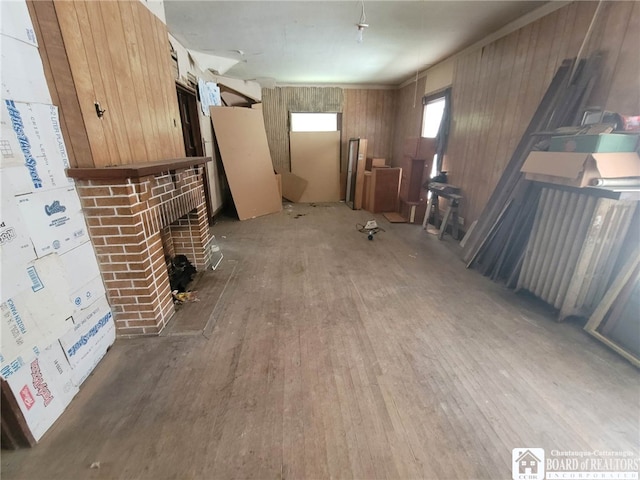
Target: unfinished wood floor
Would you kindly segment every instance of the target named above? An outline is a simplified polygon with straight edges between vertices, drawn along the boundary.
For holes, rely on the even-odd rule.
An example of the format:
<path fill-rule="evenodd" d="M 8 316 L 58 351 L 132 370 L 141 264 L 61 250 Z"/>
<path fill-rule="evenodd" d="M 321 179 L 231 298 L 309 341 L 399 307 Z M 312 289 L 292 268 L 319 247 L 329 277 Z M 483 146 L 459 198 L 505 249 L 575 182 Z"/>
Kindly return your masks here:
<path fill-rule="evenodd" d="M 220 274 L 226 285 L 216 287 L 217 305 L 202 333 L 180 335 L 175 328 L 165 337 L 118 341 L 59 421 L 34 449 L 2 453 L 2 479 L 200 478 L 205 479 L 437 478 L 486 479 L 511 478 L 511 449 L 519 446 L 564 450 L 638 450 L 639 378 L 635 369 L 572 324 L 556 324 L 548 311 L 466 269 L 454 253 L 450 238 L 443 243 L 414 225 L 391 224 L 376 216 L 385 230 L 370 241 L 354 227 L 374 215 L 349 210 L 343 203 L 317 206 L 295 205 L 278 214 L 245 222 L 225 221 L 212 228 L 225 255 Z M 210 316 L 210 309 L 195 308 L 196 314 Z"/>

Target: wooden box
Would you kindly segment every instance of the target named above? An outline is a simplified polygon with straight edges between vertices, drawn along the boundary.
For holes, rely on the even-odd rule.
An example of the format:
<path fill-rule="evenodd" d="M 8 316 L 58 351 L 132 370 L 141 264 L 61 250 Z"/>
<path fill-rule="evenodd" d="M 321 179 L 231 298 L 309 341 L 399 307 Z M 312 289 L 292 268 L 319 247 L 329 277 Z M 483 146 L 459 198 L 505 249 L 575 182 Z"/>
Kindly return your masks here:
<path fill-rule="evenodd" d="M 365 170 L 370 171 L 374 168 L 381 167 L 386 167 L 386 159 L 382 158 L 374 158 L 368 157 L 370 158 L 366 158 L 366 161 Z"/>
<path fill-rule="evenodd" d="M 373 213 L 392 212 L 396 212 L 398 208 L 398 197 L 402 168 L 373 168 L 369 177 L 367 210 Z"/>
<path fill-rule="evenodd" d="M 426 191 L 425 187 L 429 182 L 432 166 L 433 158 L 435 154 L 435 143 L 429 139 L 422 139 L 423 150 L 427 149 L 430 150 L 419 157 L 411 155 L 404 155 L 401 162 L 401 166 L 403 171 L 400 192 L 400 198 L 407 202 L 426 202 Z"/>

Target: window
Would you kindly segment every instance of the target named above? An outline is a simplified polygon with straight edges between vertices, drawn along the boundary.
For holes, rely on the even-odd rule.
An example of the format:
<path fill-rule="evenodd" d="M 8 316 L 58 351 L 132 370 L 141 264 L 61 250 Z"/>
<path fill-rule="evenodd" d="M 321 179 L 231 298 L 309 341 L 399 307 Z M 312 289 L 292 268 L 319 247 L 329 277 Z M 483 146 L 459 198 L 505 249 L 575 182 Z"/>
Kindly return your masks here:
<path fill-rule="evenodd" d="M 291 132 L 321 132 L 338 131 L 338 113 L 295 113 L 291 112 Z"/>
<path fill-rule="evenodd" d="M 444 91 L 439 93 L 423 97 L 423 110 L 421 134 L 422 138 L 428 138 L 435 139 L 436 143 L 436 153 L 433 159 L 431 174 L 432 178 L 442 172 L 442 165 L 447 143 L 451 110 L 451 89 L 449 88 Z"/>
<path fill-rule="evenodd" d="M 424 105 L 423 110 L 422 138 L 436 138 L 439 132 L 443 117 L 446 101 L 445 97 L 441 97 L 431 101 Z"/>

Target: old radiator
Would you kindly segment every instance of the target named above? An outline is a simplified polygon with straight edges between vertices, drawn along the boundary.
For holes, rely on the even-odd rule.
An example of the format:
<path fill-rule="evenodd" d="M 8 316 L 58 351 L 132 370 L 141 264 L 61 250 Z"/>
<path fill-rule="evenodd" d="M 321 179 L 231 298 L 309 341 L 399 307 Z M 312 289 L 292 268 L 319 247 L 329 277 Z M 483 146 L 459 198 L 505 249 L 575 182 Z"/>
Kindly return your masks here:
<path fill-rule="evenodd" d="M 598 305 L 610 283 L 612 272 L 635 210 L 636 202 L 601 198 L 583 193 L 553 188 L 542 188 L 537 211 L 518 282 L 517 290 L 526 289 L 559 310 L 559 322 L 572 315 L 589 316 Z"/>

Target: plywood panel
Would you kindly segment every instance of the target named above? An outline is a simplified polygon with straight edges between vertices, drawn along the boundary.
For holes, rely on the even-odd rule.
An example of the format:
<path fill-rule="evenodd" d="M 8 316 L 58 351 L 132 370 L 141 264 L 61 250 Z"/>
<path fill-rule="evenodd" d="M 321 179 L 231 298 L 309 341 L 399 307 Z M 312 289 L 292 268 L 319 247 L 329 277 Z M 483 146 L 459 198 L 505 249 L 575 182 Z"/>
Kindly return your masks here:
<path fill-rule="evenodd" d="M 78 23 L 79 32 L 86 46 L 84 52 L 86 56 L 85 60 L 88 68 L 87 72 L 90 76 L 92 87 L 96 100 L 107 98 L 104 82 L 101 73 L 101 64 L 98 58 L 90 19 L 86 3 L 78 2 L 75 5 L 75 11 Z M 90 109 L 93 107 L 88 103 L 84 106 L 90 110 L 86 111 L 87 123 L 93 124 L 98 122 L 102 127 L 104 143 L 100 142 L 100 147 L 98 147 L 98 142 L 92 142 L 92 147 L 94 151 L 94 161 L 99 165 L 108 165 L 109 159 L 114 158 L 118 158 L 118 145 L 114 130 L 114 116 L 110 115 L 103 116 L 100 120 Z M 107 108 L 107 105 L 101 105 L 101 108 Z"/>
<path fill-rule="evenodd" d="M 341 171 L 346 171 L 348 140 L 352 138 L 366 138 L 370 140 L 369 155 L 391 159 L 393 152 L 393 139 L 395 112 L 398 94 L 396 90 L 323 88 L 313 87 L 284 87 L 263 90 L 263 107 L 266 129 L 274 166 L 284 169 L 289 169 L 289 129 L 288 120 L 289 112 L 342 112 Z"/>
<path fill-rule="evenodd" d="M 145 13 L 130 5 L 131 15 L 134 26 L 135 36 L 135 40 L 141 60 L 140 60 L 140 80 L 139 84 L 143 89 L 147 98 L 145 103 L 149 105 L 148 111 L 149 113 L 149 122 L 145 130 L 147 133 L 146 138 L 147 152 L 151 158 L 162 159 L 166 147 L 166 143 L 164 137 L 160 135 L 159 123 L 163 120 L 155 113 L 162 110 L 156 106 L 157 99 L 153 94 L 152 86 L 157 74 L 157 69 L 155 59 L 155 50 L 152 45 L 147 44 L 151 39 L 147 38 L 150 27 L 148 23 L 141 20 L 140 15 Z M 155 140 L 160 138 L 160 142 Z"/>
<path fill-rule="evenodd" d="M 244 220 L 279 211 L 283 209 L 270 156 L 261 111 L 239 107 L 211 107 L 210 112 L 216 138 L 233 198 L 240 220 Z"/>
<path fill-rule="evenodd" d="M 342 88 L 332 87 L 278 87 L 271 89 L 262 89 L 262 100 L 265 126 L 274 166 L 284 171 L 290 171 L 289 128 L 289 112 L 313 112 L 317 113 L 334 112 L 342 113 L 344 98 Z"/>
<path fill-rule="evenodd" d="M 75 167 L 93 167 L 93 160 L 87 132 L 77 96 L 68 58 L 53 2 L 49 1 L 29 1 L 28 4 L 38 39 L 39 48 L 52 98 L 58 107 L 61 120 L 62 130 L 69 156 L 71 165 Z"/>
<path fill-rule="evenodd" d="M 166 26 L 139 2 L 106 2 L 74 1 L 56 2 L 41 0 L 30 4 L 46 66 L 48 82 L 60 109 L 63 129 L 71 155 L 72 165 L 85 167 L 117 165 L 183 157 L 184 149 L 174 81 L 169 60 L 169 48 Z M 96 100 L 105 111 L 103 118 L 97 116 L 95 106 Z"/>
<path fill-rule="evenodd" d="M 140 11 L 141 16 L 146 15 L 149 24 L 153 26 L 155 37 L 153 44 L 156 50 L 159 70 L 157 79 L 160 84 L 159 90 L 162 89 L 164 93 L 162 97 L 163 101 L 163 106 L 161 111 L 165 113 L 160 118 L 164 121 L 166 130 L 164 134 L 171 142 L 173 155 L 180 154 L 179 156 L 184 154 L 184 146 L 181 123 L 176 95 L 176 90 L 173 73 L 170 61 L 170 46 L 166 26 L 146 8 L 137 7 Z"/>
<path fill-rule="evenodd" d="M 126 126 L 126 117 L 123 110 L 122 103 L 118 90 L 118 81 L 114 71 L 113 62 L 109 48 L 110 36 L 106 27 L 100 2 L 86 2 L 87 16 L 95 46 L 94 52 L 100 69 L 90 72 L 84 71 L 72 63 L 72 69 L 74 77 L 81 77 L 91 74 L 100 77 L 104 86 L 104 98 L 92 98 L 82 97 L 82 92 L 77 92 L 81 104 L 88 104 L 92 106 L 94 101 L 98 101 L 103 109 L 106 109 L 111 120 L 113 140 L 117 149 L 117 156 L 110 157 L 106 156 L 100 156 L 94 160 L 96 167 L 125 164 L 134 162 L 130 146 L 130 142 Z M 90 140 L 93 147 L 94 140 L 90 135 Z M 84 118 L 88 118 L 92 115 L 88 113 Z M 93 117 L 97 118 L 94 110 Z M 67 49 L 72 48 L 67 45 Z"/>
<path fill-rule="evenodd" d="M 640 58 L 637 54 L 637 46 L 640 42 L 640 9 L 637 2 L 605 2 L 596 18 L 590 38 L 585 43 L 585 36 L 596 10 L 596 2 L 575 2 L 491 44 L 456 59 L 452 92 L 453 121 L 444 170 L 449 171 L 449 182 L 461 186 L 464 199 L 461 205 L 461 213 L 467 226 L 480 215 L 549 83 L 562 60 L 576 56 L 583 45 L 583 56 L 598 51 L 605 53 L 603 75 L 588 104 L 624 113 L 640 111 Z M 417 130 L 419 123 L 419 113 L 411 109 L 411 86 L 401 89 L 394 147 L 396 151 L 401 148 L 402 134 L 409 127 Z"/>
<path fill-rule="evenodd" d="M 308 181 L 290 172 L 283 171 L 278 173 L 281 179 L 281 193 L 283 198 L 292 202 L 299 202 L 308 184 Z"/>
<path fill-rule="evenodd" d="M 109 51 L 104 53 L 110 57 L 112 70 L 110 78 L 114 80 L 114 92 L 120 100 L 121 111 L 126 123 L 122 123 L 122 127 L 126 127 L 126 132 L 131 153 L 131 158 L 121 158 L 121 163 L 128 163 L 139 158 L 147 158 L 144 142 L 144 132 L 138 109 L 138 101 L 133 83 L 139 80 L 132 75 L 129 63 L 129 56 L 133 54 L 132 50 L 125 40 L 124 27 L 120 13 L 118 2 L 99 2 L 108 41 L 104 45 Z"/>
<path fill-rule="evenodd" d="M 154 139 L 156 131 L 149 108 L 145 108 L 145 105 L 149 105 L 153 100 L 150 90 L 147 89 L 144 82 L 138 80 L 143 78 L 145 74 L 143 69 L 144 57 L 140 54 L 146 51 L 141 49 L 141 45 L 136 32 L 136 21 L 139 17 L 134 6 L 131 2 L 123 2 L 118 3 L 124 35 L 124 39 L 128 52 L 128 67 L 132 78 L 139 79 L 131 82 L 131 90 L 136 99 L 135 107 L 140 123 L 140 129 L 143 140 L 139 147 L 146 157 L 153 158 L 158 158 L 157 145 Z"/>
<path fill-rule="evenodd" d="M 170 127 L 171 118 L 167 111 L 167 106 L 165 102 L 166 95 L 162 84 L 152 90 L 153 94 L 149 104 L 152 116 L 152 129 L 156 133 L 158 140 L 158 155 L 163 156 L 172 151 L 174 147 Z M 155 21 L 141 22 L 140 35 L 142 39 L 141 43 L 148 59 L 146 63 L 146 77 L 150 83 L 150 85 L 154 85 L 155 79 L 162 75 L 161 49 L 158 48 L 156 37 L 156 28 Z M 151 12 L 139 10 L 138 17 L 143 18 Z M 160 115 L 161 112 L 165 112 L 165 115 Z"/>
<path fill-rule="evenodd" d="M 305 179 L 309 182 L 305 191 L 301 197 L 299 202 L 334 202 L 340 200 L 340 132 L 292 132 L 290 137 L 291 151 L 291 163 L 292 173 Z"/>

